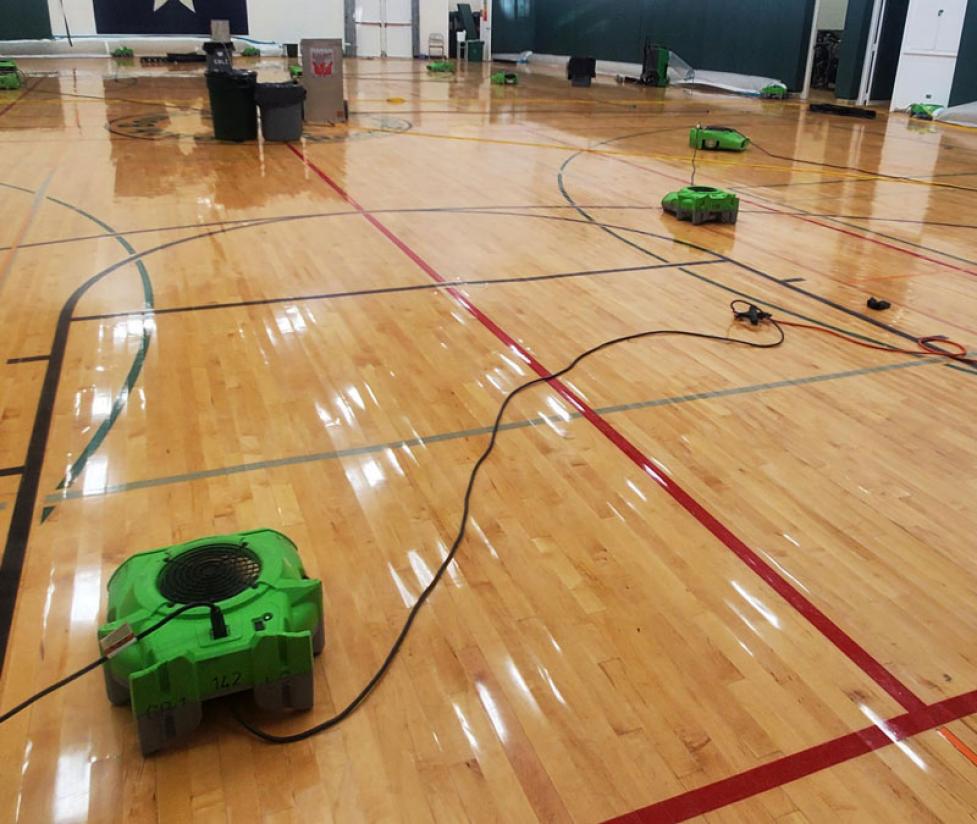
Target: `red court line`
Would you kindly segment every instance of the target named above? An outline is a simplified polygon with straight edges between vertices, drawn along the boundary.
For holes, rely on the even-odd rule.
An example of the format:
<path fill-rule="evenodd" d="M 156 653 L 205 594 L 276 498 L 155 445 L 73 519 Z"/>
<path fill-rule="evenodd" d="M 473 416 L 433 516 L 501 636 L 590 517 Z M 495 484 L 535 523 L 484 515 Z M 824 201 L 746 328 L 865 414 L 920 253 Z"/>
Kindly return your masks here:
<path fill-rule="evenodd" d="M 18 103 L 22 101 L 30 92 L 40 84 L 41 80 L 39 78 L 34 85 L 26 88 L 23 93 L 0 110 L 0 117 L 4 116 L 9 111 Z"/>
<path fill-rule="evenodd" d="M 939 259 L 930 257 L 889 242 L 834 225 L 820 222 L 808 216 L 776 208 L 741 195 L 740 199 L 744 202 L 775 213 L 801 220 L 808 223 L 853 237 L 860 240 L 876 244 L 898 252 L 960 272 L 967 275 L 977 277 L 977 271 L 964 268 Z M 606 155 L 611 159 L 644 171 L 659 175 L 665 178 L 685 183 L 685 179 L 638 164 L 625 158 L 613 155 Z"/>
<path fill-rule="evenodd" d="M 612 443 L 796 610 L 841 652 L 906 710 L 920 710 L 925 704 L 867 651 L 698 502 L 674 480 L 660 472 L 652 461 L 623 435 L 559 380 L 548 380 L 549 384 L 573 406 Z M 446 279 L 371 213 L 366 210 L 330 177 L 289 143 L 288 148 L 310 169 L 402 251 L 436 282 L 445 283 Z M 445 290 L 499 340 L 512 350 L 540 376 L 549 376 L 551 372 L 457 289 L 452 287 Z"/>
<path fill-rule="evenodd" d="M 610 820 L 607 824 L 657 824 L 682 821 L 752 797 L 926 731 L 931 730 L 977 712 L 977 689 L 890 719 L 881 726 L 870 726 L 704 786 L 680 794 Z"/>
<path fill-rule="evenodd" d="M 870 242 L 922 260 L 955 270 L 968 275 L 977 277 L 977 271 L 970 270 L 911 250 L 883 240 L 869 236 L 838 226 L 823 223 L 802 214 L 796 214 L 778 209 L 759 202 L 743 198 L 743 201 L 772 212 L 789 216 L 820 227 L 829 229 L 850 236 L 859 240 Z"/>

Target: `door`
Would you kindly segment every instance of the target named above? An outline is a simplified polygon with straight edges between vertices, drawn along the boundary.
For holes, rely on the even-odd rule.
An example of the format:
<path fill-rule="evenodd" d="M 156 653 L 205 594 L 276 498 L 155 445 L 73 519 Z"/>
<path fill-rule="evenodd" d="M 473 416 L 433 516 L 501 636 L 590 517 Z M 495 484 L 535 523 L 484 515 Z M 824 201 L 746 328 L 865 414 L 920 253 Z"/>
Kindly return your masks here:
<path fill-rule="evenodd" d="M 886 0 L 882 22 L 880 28 L 868 96 L 871 103 L 891 100 L 906 25 L 909 0 Z"/>
<path fill-rule="evenodd" d="M 875 73 L 886 7 L 886 0 L 875 0 L 872 12 L 869 34 L 864 60 L 861 81 L 859 88 L 859 93 L 856 102 L 860 105 L 869 104 L 871 84 Z"/>
<path fill-rule="evenodd" d="M 893 109 L 903 109 L 914 102 L 946 105 L 949 100 L 968 0 L 910 0 L 906 26 L 890 104 Z"/>
<path fill-rule="evenodd" d="M 356 0 L 355 14 L 357 55 L 365 57 L 413 57 L 411 0 Z"/>
<path fill-rule="evenodd" d="M 908 34 L 906 38 L 905 52 L 946 56 L 956 56 L 967 5 L 966 0 L 944 0 L 944 2 L 914 2 L 909 13 Z"/>

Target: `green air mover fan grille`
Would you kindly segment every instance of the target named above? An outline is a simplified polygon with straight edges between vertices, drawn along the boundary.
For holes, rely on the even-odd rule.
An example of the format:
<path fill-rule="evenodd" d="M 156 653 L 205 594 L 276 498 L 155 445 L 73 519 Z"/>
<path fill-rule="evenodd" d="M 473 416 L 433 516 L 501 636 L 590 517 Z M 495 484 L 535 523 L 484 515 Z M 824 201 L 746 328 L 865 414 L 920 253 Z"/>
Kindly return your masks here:
<path fill-rule="evenodd" d="M 324 641 L 321 582 L 307 577 L 295 545 L 285 536 L 269 529 L 203 539 L 134 555 L 122 564 L 109 580 L 107 621 L 98 632 L 109 660 L 103 668 L 108 699 L 115 705 L 131 705 L 144 755 L 174 744 L 192 733 L 201 719 L 203 701 L 249 689 L 258 705 L 269 710 L 310 709 L 314 699 L 313 657 L 323 649 Z M 189 608 L 140 641 L 132 639 L 186 604 L 216 604 L 225 626 L 218 632 L 206 607 Z"/>
<path fill-rule="evenodd" d="M 261 570 L 260 559 L 243 545 L 216 543 L 203 546 L 178 555 L 168 560 L 158 578 L 157 586 L 161 594 L 170 602 L 181 604 L 197 602 L 218 602 L 231 598 L 256 584 Z"/>

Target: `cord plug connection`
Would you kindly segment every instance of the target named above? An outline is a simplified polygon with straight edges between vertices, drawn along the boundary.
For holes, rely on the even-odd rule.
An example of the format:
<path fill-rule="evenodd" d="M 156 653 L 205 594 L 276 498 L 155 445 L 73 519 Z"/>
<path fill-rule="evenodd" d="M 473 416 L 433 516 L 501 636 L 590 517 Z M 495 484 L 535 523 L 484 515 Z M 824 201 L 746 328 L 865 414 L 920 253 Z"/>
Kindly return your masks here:
<path fill-rule="evenodd" d="M 733 306 L 734 316 L 736 320 L 747 321 L 753 326 L 758 326 L 762 321 L 771 319 L 771 313 L 764 311 L 754 304 L 748 302 L 746 310 L 736 310 L 736 304 L 743 303 L 747 303 L 744 301 L 734 301 Z"/>

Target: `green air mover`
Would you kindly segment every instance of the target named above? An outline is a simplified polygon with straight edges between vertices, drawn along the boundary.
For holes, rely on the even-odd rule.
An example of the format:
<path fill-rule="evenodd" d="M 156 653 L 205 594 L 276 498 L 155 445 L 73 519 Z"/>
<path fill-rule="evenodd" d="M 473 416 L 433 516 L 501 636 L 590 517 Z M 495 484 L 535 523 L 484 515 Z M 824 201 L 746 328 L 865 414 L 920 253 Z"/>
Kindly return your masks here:
<path fill-rule="evenodd" d="M 787 87 L 779 83 L 773 83 L 762 88 L 759 93 L 761 98 L 766 99 L 783 99 L 787 97 L 788 92 Z"/>
<path fill-rule="evenodd" d="M 735 225 L 738 215 L 739 200 L 735 194 L 714 187 L 692 185 L 666 195 L 662 201 L 663 210 L 682 220 L 689 220 L 695 225 L 716 221 Z"/>
<path fill-rule="evenodd" d="M 434 73 L 451 73 L 455 71 L 454 65 L 450 62 L 446 61 L 433 61 L 427 65 L 427 71 Z"/>
<path fill-rule="evenodd" d="M 690 146 L 697 149 L 742 151 L 746 149 L 750 142 L 748 138 L 733 128 L 718 126 L 698 126 L 690 129 L 689 142 Z"/>
<path fill-rule="evenodd" d="M 491 84 L 496 85 L 518 85 L 518 75 L 514 73 L 504 71 L 493 73 L 490 78 Z"/>
<path fill-rule="evenodd" d="M 911 118 L 926 120 L 933 120 L 937 114 L 945 108 L 943 105 L 937 104 L 913 103 L 908 110 Z"/>
<path fill-rule="evenodd" d="M 104 654 L 111 656 L 103 668 L 108 699 L 115 705 L 131 704 L 143 753 L 147 755 L 182 739 L 199 724 L 203 700 L 251 689 L 258 706 L 271 710 L 310 709 L 313 703 L 313 658 L 324 645 L 321 582 L 306 576 L 295 546 L 286 536 L 270 529 L 202 539 L 135 555 L 120 566 L 108 583 L 107 623 L 98 632 Z M 191 608 L 140 641 L 134 637 L 186 604 L 214 604 L 217 609 Z"/>
<path fill-rule="evenodd" d="M 15 90 L 20 89 L 22 84 L 21 75 L 14 61 L 2 60 L 0 63 L 0 90 Z"/>
<path fill-rule="evenodd" d="M 657 44 L 653 44 L 646 38 L 643 51 L 643 64 L 639 82 L 643 85 L 663 87 L 668 85 L 669 50 Z"/>

